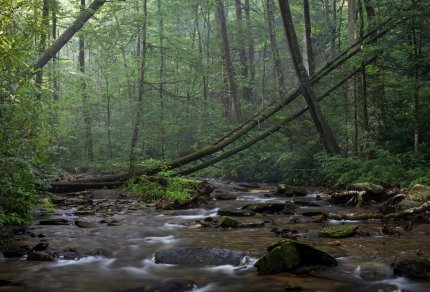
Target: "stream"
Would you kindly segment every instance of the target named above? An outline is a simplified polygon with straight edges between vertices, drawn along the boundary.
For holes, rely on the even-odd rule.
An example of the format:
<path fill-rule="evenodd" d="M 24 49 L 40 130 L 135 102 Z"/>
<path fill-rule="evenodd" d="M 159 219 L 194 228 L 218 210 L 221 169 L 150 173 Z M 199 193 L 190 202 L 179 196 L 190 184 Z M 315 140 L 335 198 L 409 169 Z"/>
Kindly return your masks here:
<path fill-rule="evenodd" d="M 236 200 L 212 200 L 202 208 L 183 210 L 157 210 L 153 204 L 144 204 L 127 197 L 93 197 L 92 204 L 106 205 L 105 213 L 78 212 L 80 205 L 58 206 L 53 217 L 66 219 L 72 223 L 67 225 L 39 225 L 37 220 L 27 229 L 36 237 L 28 239 L 24 234 L 21 241 L 34 245 L 40 241 L 49 243 L 49 250 L 72 248 L 82 251 L 103 250 L 100 254 L 73 259 L 58 258 L 54 261 L 28 261 L 24 258 L 0 258 L 0 280 L 19 284 L 0 286 L 0 291 L 183 291 L 179 286 L 189 282 L 192 291 L 430 291 L 430 279 L 417 280 L 394 276 L 390 265 L 397 254 L 430 254 L 430 231 L 427 224 L 415 224 L 411 231 L 406 231 L 400 222 L 392 222 L 388 224 L 399 232 L 395 235 L 387 236 L 381 232 L 382 223 L 378 220 L 357 222 L 333 221 L 314 222 L 302 213 L 323 211 L 335 213 L 359 213 L 360 209 L 335 206 L 324 200 L 325 193 L 310 193 L 306 196 L 294 198 L 273 196 L 275 186 L 268 184 L 245 184 L 211 181 L 216 187 L 215 193 L 225 193 L 236 196 Z M 278 230 L 288 228 L 293 230 L 298 239 L 317 247 L 336 258 L 338 266 L 324 268 L 320 271 L 306 275 L 296 275 L 287 273 L 259 276 L 253 266 L 256 260 L 264 254 L 266 247 L 282 238 L 273 231 L 276 226 Z M 194 267 L 154 263 L 154 252 L 174 247 L 206 247 L 241 251 L 247 253 L 239 267 L 229 265 Z M 259 214 L 255 216 L 235 218 L 242 223 L 266 223 L 261 227 L 226 229 L 201 226 L 200 222 L 216 219 L 219 208 L 238 208 L 254 202 L 284 202 L 296 199 L 298 206 L 294 214 Z M 318 237 L 319 228 L 327 225 L 352 224 L 359 226 L 359 233 L 353 237 L 338 239 Z M 77 220 L 89 222 L 91 228 L 81 228 L 73 224 Z"/>

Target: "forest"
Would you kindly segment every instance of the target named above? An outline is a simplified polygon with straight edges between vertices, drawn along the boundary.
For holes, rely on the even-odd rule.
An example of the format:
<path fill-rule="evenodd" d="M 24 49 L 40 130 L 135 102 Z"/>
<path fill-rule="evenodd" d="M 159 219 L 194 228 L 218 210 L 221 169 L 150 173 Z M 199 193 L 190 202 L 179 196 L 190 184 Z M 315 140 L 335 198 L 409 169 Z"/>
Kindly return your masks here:
<path fill-rule="evenodd" d="M 405 283 L 394 280 L 379 290 L 374 281 L 389 278 L 368 279 L 360 275 L 367 283 L 363 291 L 424 291 L 430 287 L 430 249 L 424 245 L 430 234 L 425 228 L 430 221 L 430 97 L 430 3 L 425 0 L 128 0 L 9 0 L 0 2 L 0 240 L 4 257 L 0 259 L 0 286 L 36 291 L 44 287 L 25 286 L 30 278 L 8 280 L 8 262 L 1 263 L 10 249 L 17 250 L 16 242 L 24 239 L 32 246 L 37 229 L 46 234 L 52 247 L 58 239 L 53 226 L 61 225 L 92 230 L 96 221 L 112 227 L 135 225 L 135 219 L 158 225 L 157 216 L 170 216 L 164 224 L 204 228 L 189 237 L 217 237 L 219 230 L 227 230 L 217 244 L 197 248 L 223 248 L 245 251 L 240 242 L 250 239 L 240 232 L 237 245 L 221 243 L 230 240 L 227 233 L 245 224 L 258 224 L 254 222 L 238 222 L 236 216 L 262 218 L 265 230 L 256 231 L 258 247 L 247 249 L 252 264 L 246 263 L 245 275 L 254 263 L 260 275 L 294 271 L 296 279 L 288 284 L 276 278 L 273 291 L 314 291 L 324 287 L 329 291 L 348 289 L 332 279 L 339 271 L 316 276 L 324 279 L 303 286 L 297 273 L 314 265 L 333 266 L 339 255 L 327 256 L 311 249 L 315 239 L 299 241 L 310 236 L 308 223 L 341 222 L 340 226 L 353 227 L 351 244 L 369 247 L 373 244 L 362 239 L 376 230 L 385 236 L 400 236 L 393 250 L 409 244 L 403 232 L 411 232 L 419 239 L 411 249 L 424 256 L 412 263 L 396 259 L 390 267 L 394 272 L 393 276 L 424 279 Z M 169 280 L 160 286 L 157 276 L 167 280 L 175 271 L 161 271 L 146 262 L 140 267 L 151 275 L 149 283 L 143 288 L 139 285 L 112 287 L 113 291 L 256 291 L 267 290 L 267 280 L 251 279 L 249 286 L 242 286 L 229 279 L 222 285 L 210 277 L 189 282 Z M 62 260 L 76 250 L 45 251 L 47 242 L 41 240 L 33 249 L 25 248 L 19 255 L 39 261 Z M 287 260 L 308 256 L 321 259 L 311 265 L 306 259 L 293 265 L 273 263 L 272 251 L 294 249 L 298 252 Z M 91 291 L 104 280 L 102 275 L 99 282 L 78 277 L 64 280 L 75 291 Z M 158 233 L 144 238 L 178 248 L 173 237 L 184 236 L 176 230 L 171 234 Z M 155 262 L 171 264 L 164 258 L 181 257 L 155 250 Z M 348 245 L 330 234 L 331 241 L 316 243 L 331 247 Z M 265 257 L 260 258 L 261 251 L 274 241 L 266 233 L 288 239 L 269 246 Z M 367 270 L 366 275 L 379 272 L 385 267 L 360 265 L 359 270 Z M 371 229 L 344 224 L 349 222 L 370 221 Z M 291 206 L 308 209 L 296 221 Z M 204 257 L 193 243 L 193 250 L 185 252 L 197 258 Z M 15 262 L 12 269 L 17 275 L 27 268 Z M 53 275 L 44 289 L 58 289 Z M 112 259 L 99 248 L 92 256 Z M 120 234 L 109 230 L 105 236 L 114 239 Z M 105 262 L 95 261 L 84 267 L 90 269 Z M 186 216 L 197 216 L 197 221 L 183 221 Z M 377 255 L 387 260 L 388 255 L 378 250 Z M 207 266 L 219 266 L 206 257 Z M 81 250 L 73 259 L 86 257 Z M 129 210 L 145 210 L 142 216 Z M 117 265 L 123 259 L 114 252 Z M 406 270 L 414 270 L 419 276 L 407 274 Z M 73 286 L 79 279 L 88 284 Z M 241 200 L 249 204 L 237 209 Z M 93 238 L 90 247 L 99 247 Z M 179 214 L 170 210 L 187 210 Z"/>

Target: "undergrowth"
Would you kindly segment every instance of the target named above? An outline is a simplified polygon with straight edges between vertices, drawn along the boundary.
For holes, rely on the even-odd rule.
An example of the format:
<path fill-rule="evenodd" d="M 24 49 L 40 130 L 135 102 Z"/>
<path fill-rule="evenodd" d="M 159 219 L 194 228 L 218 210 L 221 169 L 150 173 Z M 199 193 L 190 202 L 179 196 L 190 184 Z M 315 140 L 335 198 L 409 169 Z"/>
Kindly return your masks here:
<path fill-rule="evenodd" d="M 155 176 L 149 176 L 143 175 L 133 179 L 128 182 L 126 188 L 128 190 L 151 200 L 164 199 L 175 201 L 184 201 L 190 198 L 193 193 L 194 192 L 199 181 L 173 176 L 168 172 L 162 172 Z"/>

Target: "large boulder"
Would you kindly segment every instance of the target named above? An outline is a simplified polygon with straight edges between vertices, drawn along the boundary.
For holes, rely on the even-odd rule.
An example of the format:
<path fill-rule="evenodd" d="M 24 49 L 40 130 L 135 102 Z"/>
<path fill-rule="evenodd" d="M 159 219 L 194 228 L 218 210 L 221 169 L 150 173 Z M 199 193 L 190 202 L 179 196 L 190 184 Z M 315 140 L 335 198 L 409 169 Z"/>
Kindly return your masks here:
<path fill-rule="evenodd" d="M 276 195 L 281 196 L 289 197 L 298 196 L 306 196 L 308 192 L 306 189 L 306 188 L 299 186 L 294 186 L 282 184 L 280 184 L 277 186 Z"/>
<path fill-rule="evenodd" d="M 402 256 L 404 257 L 399 257 L 395 259 L 395 260 L 392 264 L 394 274 L 398 276 L 402 276 L 412 278 L 430 278 L 430 259 L 422 256 Z"/>
<path fill-rule="evenodd" d="M 354 236 L 357 230 L 358 230 L 358 226 L 352 225 L 342 225 L 340 226 L 326 226 L 321 228 L 319 232 L 320 236 L 334 238 L 343 238 L 347 237 Z"/>
<path fill-rule="evenodd" d="M 267 248 L 268 253 L 267 253 L 255 263 L 259 274 L 268 274 L 279 273 L 288 271 L 293 272 L 299 269 L 312 266 L 334 266 L 338 264 L 335 259 L 326 253 L 311 246 L 297 241 L 287 239 L 289 240 L 280 240 Z"/>
<path fill-rule="evenodd" d="M 256 213 L 268 213 L 272 214 L 274 213 L 281 212 L 284 210 L 285 204 L 283 203 L 253 203 L 242 207 L 242 209 L 249 210 L 250 210 Z"/>
<path fill-rule="evenodd" d="M 422 203 L 426 201 L 430 200 L 430 186 L 423 185 L 419 184 L 416 184 L 409 192 L 406 199 L 407 200 Z"/>
<path fill-rule="evenodd" d="M 154 255 L 154 259 L 155 263 L 170 264 L 188 266 L 205 266 L 228 265 L 239 266 L 242 258 L 246 255 L 244 252 L 212 248 L 183 247 L 175 248 L 157 251 Z"/>

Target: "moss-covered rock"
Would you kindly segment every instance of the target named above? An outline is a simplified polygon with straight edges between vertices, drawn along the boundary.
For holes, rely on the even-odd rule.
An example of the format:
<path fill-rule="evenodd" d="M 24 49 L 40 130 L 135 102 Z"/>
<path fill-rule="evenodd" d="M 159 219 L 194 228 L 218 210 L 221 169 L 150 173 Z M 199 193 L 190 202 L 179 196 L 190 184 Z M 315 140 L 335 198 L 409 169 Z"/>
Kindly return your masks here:
<path fill-rule="evenodd" d="M 423 202 L 430 200 L 430 186 L 418 184 L 416 184 L 409 192 L 407 198 L 407 200 L 418 202 L 422 203 Z"/>
<path fill-rule="evenodd" d="M 333 238 L 340 238 L 349 237 L 355 235 L 356 232 L 358 228 L 358 226 L 352 225 L 343 225 L 339 226 L 330 226 L 322 227 L 319 232 L 320 236 L 328 237 Z"/>
<path fill-rule="evenodd" d="M 226 216 L 221 216 L 219 220 L 219 224 L 218 227 L 227 228 L 238 228 L 239 224 L 240 223 L 236 220 L 230 217 Z"/>
<path fill-rule="evenodd" d="M 306 188 L 299 186 L 294 186 L 282 184 L 279 184 L 277 187 L 276 194 L 279 196 L 291 197 L 296 196 L 307 196 L 305 195 L 309 192 L 306 189 Z"/>
<path fill-rule="evenodd" d="M 384 188 L 381 186 L 376 184 L 364 182 L 362 183 L 357 183 L 351 184 L 347 189 L 361 191 L 365 191 L 368 193 L 379 194 L 383 194 L 384 192 Z"/>
<path fill-rule="evenodd" d="M 250 210 L 256 213 L 275 213 L 283 211 L 285 204 L 283 203 L 252 203 L 254 204 L 247 205 L 242 208 L 243 209 Z"/>
<path fill-rule="evenodd" d="M 397 258 L 392 264 L 393 270 L 395 275 L 408 277 L 411 278 L 430 278 L 430 259 L 420 256 L 405 256 Z"/>
<path fill-rule="evenodd" d="M 293 273 L 295 269 L 311 266 L 334 266 L 338 264 L 335 259 L 326 253 L 311 246 L 294 240 L 280 240 L 267 248 L 268 253 L 258 260 L 255 265 L 257 268 L 259 274 L 268 274 L 279 273 L 289 271 Z"/>

